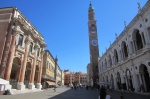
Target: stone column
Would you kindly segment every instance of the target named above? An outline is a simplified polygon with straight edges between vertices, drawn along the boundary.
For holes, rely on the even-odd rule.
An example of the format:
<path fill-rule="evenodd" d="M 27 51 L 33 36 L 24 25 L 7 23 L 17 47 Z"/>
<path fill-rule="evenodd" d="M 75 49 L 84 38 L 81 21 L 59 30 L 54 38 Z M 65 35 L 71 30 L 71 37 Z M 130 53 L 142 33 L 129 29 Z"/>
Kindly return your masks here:
<path fill-rule="evenodd" d="M 147 89 L 145 79 L 144 74 L 142 74 L 142 78 L 144 86 L 145 91 L 147 91 Z"/>
<path fill-rule="evenodd" d="M 139 91 L 138 90 L 138 82 L 137 78 L 135 74 L 133 74 L 133 80 L 132 80 L 134 88 L 135 88 L 135 92 Z"/>
<path fill-rule="evenodd" d="M 9 81 L 12 67 L 13 61 L 15 50 L 16 44 L 15 46 L 16 42 L 16 38 L 18 34 L 18 33 L 17 29 L 16 31 L 13 31 L 12 38 L 11 46 L 11 50 L 10 50 L 7 63 L 5 73 L 5 80 L 8 80 Z"/>
<path fill-rule="evenodd" d="M 24 78 L 25 74 L 27 61 L 29 49 L 29 45 L 30 41 L 29 42 L 29 37 L 27 37 L 25 41 L 26 46 L 25 44 L 25 50 L 23 62 L 21 69 L 22 72 L 21 72 L 19 81 L 17 85 L 17 89 L 20 90 L 24 90 L 25 88 L 24 82 Z"/>
<path fill-rule="evenodd" d="M 117 82 L 115 75 L 114 77 L 114 83 L 115 87 L 114 85 L 116 91 L 117 88 L 118 90 L 117 84 L 116 80 Z"/>
<path fill-rule="evenodd" d="M 141 74 L 139 74 L 140 84 L 140 85 L 143 84 L 142 81 Z"/>
<path fill-rule="evenodd" d="M 41 81 L 42 72 L 43 66 L 43 60 L 44 52 L 44 48 L 42 48 L 42 49 L 41 62 L 39 71 L 38 76 L 37 85 L 37 89 L 41 89 L 42 88 Z"/>
<path fill-rule="evenodd" d="M 30 77 L 30 79 L 28 87 L 30 89 L 35 89 L 34 80 L 36 67 L 37 57 L 37 53 L 38 45 L 35 45 L 34 50 L 35 50 L 34 55 L 34 60 L 32 69 Z"/>
<path fill-rule="evenodd" d="M 125 79 L 127 90 L 129 89 L 128 85 L 127 76 L 125 76 Z"/>
<path fill-rule="evenodd" d="M 12 67 L 14 56 L 15 50 L 16 44 L 15 46 L 16 42 L 16 38 L 19 33 L 18 28 L 20 27 L 16 26 L 13 28 L 12 36 L 11 47 L 10 46 L 11 49 L 8 56 L 8 60 L 6 65 L 5 76 L 4 75 L 5 80 L 9 81 Z M 6 88 L 4 89 L 11 89 L 11 85 L 6 85 Z"/>

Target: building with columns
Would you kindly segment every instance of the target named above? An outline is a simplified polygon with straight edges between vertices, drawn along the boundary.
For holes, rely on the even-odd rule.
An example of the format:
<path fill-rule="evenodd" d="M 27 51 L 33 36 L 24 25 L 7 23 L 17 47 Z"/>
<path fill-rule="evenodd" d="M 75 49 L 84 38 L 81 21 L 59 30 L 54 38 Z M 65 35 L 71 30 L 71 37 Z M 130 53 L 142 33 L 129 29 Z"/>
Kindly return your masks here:
<path fill-rule="evenodd" d="M 139 10 L 136 15 L 130 23 L 127 26 L 125 22 L 125 27 L 124 29 L 119 36 L 116 37 L 116 39 L 110 46 L 106 51 L 100 58 L 98 63 L 99 73 L 99 83 L 104 82 L 108 84 L 114 89 L 125 90 L 131 90 L 134 88 L 136 92 L 139 91 L 146 91 L 144 92 L 150 91 L 150 0 L 148 0 L 146 4 L 141 9 L 140 4 L 138 6 Z M 141 90 L 141 87 L 143 87 L 143 90 Z"/>
<path fill-rule="evenodd" d="M 41 80 L 43 64 L 44 46 L 45 48 L 46 44 L 44 41 L 44 38 L 28 20 L 23 15 L 16 7 L 10 7 L 6 8 L 1 8 L 0 11 L 0 59 L 0 78 L 2 78 L 10 82 L 9 83 L 9 84 L 5 86 L 5 89 L 11 89 L 11 88 L 20 90 L 24 90 L 25 88 L 32 89 L 41 89 Z"/>

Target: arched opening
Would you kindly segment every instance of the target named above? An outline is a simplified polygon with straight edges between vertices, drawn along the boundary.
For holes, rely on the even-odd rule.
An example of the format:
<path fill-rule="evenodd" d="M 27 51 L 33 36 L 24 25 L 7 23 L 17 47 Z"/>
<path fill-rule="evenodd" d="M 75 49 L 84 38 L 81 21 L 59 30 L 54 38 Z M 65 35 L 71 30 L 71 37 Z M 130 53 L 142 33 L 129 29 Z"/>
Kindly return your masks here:
<path fill-rule="evenodd" d="M 27 62 L 26 67 L 25 75 L 24 79 L 24 83 L 26 87 L 27 88 L 28 88 L 29 80 L 30 80 L 31 68 L 31 63 L 29 62 Z"/>
<path fill-rule="evenodd" d="M 114 88 L 114 81 L 112 73 L 111 75 L 110 86 L 113 90 Z"/>
<path fill-rule="evenodd" d="M 118 89 L 121 89 L 121 79 L 120 74 L 121 73 L 117 72 L 117 83 Z"/>
<path fill-rule="evenodd" d="M 108 76 L 106 76 L 106 83 L 108 83 Z"/>
<path fill-rule="evenodd" d="M 136 29 L 136 31 L 135 29 L 132 36 L 133 38 L 133 40 L 135 44 L 135 49 L 138 50 L 142 49 L 143 47 L 142 38 L 139 32 L 140 31 Z"/>
<path fill-rule="evenodd" d="M 141 64 L 139 68 L 139 72 L 140 72 L 142 76 L 141 75 L 142 81 L 143 86 L 144 84 L 145 90 L 146 91 L 150 91 L 150 79 L 147 67 L 143 64 Z"/>
<path fill-rule="evenodd" d="M 150 27 L 147 28 L 149 38 L 150 40 Z"/>
<path fill-rule="evenodd" d="M 17 89 L 17 83 L 19 79 L 20 69 L 21 64 L 21 60 L 17 57 L 16 56 L 13 60 L 12 69 L 11 70 L 10 81 L 10 85 L 12 85 L 12 89 Z"/>
<path fill-rule="evenodd" d="M 102 61 L 102 72 L 104 70 L 103 63 Z"/>
<path fill-rule="evenodd" d="M 122 49 L 124 58 L 128 57 L 128 52 L 127 47 L 125 42 L 123 40 L 122 45 Z"/>
<path fill-rule="evenodd" d="M 36 67 L 35 73 L 34 82 L 35 86 L 37 83 L 39 70 L 39 66 L 37 64 Z"/>
<path fill-rule="evenodd" d="M 126 72 L 127 81 L 127 85 L 129 90 L 132 90 L 133 88 L 132 78 L 131 73 L 129 69 L 127 69 Z"/>
<path fill-rule="evenodd" d="M 105 57 L 105 71 L 107 68 L 107 61 Z"/>
<path fill-rule="evenodd" d="M 118 61 L 118 54 L 116 48 L 114 51 L 115 63 L 119 62 Z"/>
<path fill-rule="evenodd" d="M 109 58 L 110 68 L 112 65 L 112 60 L 110 55 L 109 53 Z"/>

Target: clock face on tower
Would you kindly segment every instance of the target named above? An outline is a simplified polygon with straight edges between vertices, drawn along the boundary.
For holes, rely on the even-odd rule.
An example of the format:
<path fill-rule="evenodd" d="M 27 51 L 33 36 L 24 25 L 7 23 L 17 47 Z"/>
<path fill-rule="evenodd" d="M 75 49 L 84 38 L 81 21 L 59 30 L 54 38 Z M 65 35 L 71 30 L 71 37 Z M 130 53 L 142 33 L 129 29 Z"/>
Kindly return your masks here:
<path fill-rule="evenodd" d="M 93 46 L 97 46 L 97 41 L 98 40 L 94 39 L 92 41 L 91 39 L 91 43 Z"/>
<path fill-rule="evenodd" d="M 93 23 L 90 27 L 91 34 L 92 33 L 96 33 L 96 27 Z"/>

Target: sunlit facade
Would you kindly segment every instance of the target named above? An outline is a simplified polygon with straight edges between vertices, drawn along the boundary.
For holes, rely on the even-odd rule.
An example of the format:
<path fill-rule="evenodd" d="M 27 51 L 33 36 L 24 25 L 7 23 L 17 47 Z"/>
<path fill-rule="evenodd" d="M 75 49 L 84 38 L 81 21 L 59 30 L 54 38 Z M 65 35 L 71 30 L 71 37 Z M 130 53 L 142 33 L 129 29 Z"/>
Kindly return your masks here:
<path fill-rule="evenodd" d="M 138 91 L 146 91 L 144 92 L 150 91 L 150 1 L 148 0 L 142 9 L 139 4 L 139 10 L 137 14 L 130 23 L 126 26 L 126 23 L 124 29 L 120 35 L 116 37 L 116 39 L 102 56 L 99 60 L 99 66 L 98 64 L 99 70 L 99 83 L 102 84 L 107 84 L 114 89 L 125 90 L 130 90 L 135 89 L 136 93 Z M 143 90 L 141 90 L 142 85 L 143 86 Z"/>
<path fill-rule="evenodd" d="M 9 84 L 5 86 L 5 89 L 14 89 L 23 90 L 27 88 L 29 89 L 33 89 L 38 88 L 36 89 L 41 89 L 42 85 L 41 84 L 41 79 L 43 64 L 43 60 L 44 48 L 46 45 L 45 41 L 44 43 L 44 38 L 20 11 L 16 8 L 11 7 L 9 8 L 1 8 L 0 11 L 0 59 L 0 78 L 2 78 L 10 82 L 9 83 Z"/>

